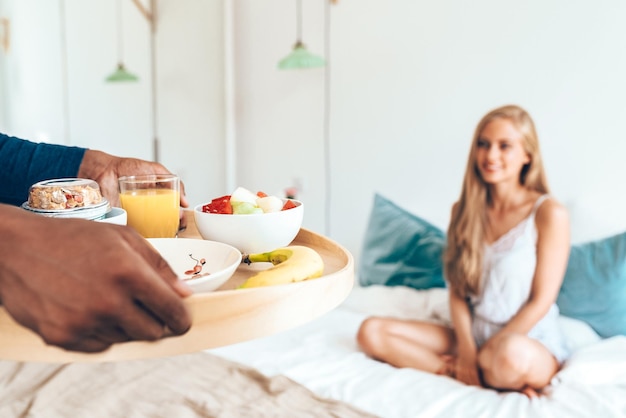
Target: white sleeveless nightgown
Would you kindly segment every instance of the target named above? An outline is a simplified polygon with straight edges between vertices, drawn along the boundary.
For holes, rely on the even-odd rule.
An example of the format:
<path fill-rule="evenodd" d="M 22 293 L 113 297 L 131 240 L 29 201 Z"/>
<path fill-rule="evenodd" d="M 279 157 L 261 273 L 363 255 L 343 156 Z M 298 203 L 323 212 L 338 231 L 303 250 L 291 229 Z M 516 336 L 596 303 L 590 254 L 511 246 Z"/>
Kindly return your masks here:
<path fill-rule="evenodd" d="M 482 283 L 482 295 L 470 296 L 469 304 L 472 315 L 472 331 L 478 347 L 482 346 L 487 340 L 497 332 L 514 316 L 529 297 L 537 261 L 536 252 L 537 232 L 535 222 L 535 215 L 538 208 L 549 196 L 543 194 L 536 202 L 529 216 L 523 220 L 492 244 L 486 245 L 484 253 Z M 571 353 L 557 322 L 559 311 L 554 303 L 546 314 L 526 335 L 541 342 L 555 357 L 561 364 Z"/>

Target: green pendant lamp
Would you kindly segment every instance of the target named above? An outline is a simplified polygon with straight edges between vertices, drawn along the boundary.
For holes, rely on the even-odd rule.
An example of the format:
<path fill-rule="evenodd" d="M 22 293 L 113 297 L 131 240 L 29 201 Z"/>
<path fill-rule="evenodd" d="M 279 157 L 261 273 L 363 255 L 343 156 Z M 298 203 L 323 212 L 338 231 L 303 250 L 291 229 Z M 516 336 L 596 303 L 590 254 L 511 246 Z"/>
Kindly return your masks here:
<path fill-rule="evenodd" d="M 297 24 L 297 40 L 291 52 L 278 63 L 278 69 L 301 69 L 316 68 L 325 66 L 325 60 L 321 57 L 310 53 L 302 42 L 302 7 L 301 0 L 297 0 L 297 8 L 296 12 Z"/>
<path fill-rule="evenodd" d="M 125 67 L 123 63 L 123 44 L 122 21 L 122 15 L 121 0 L 117 0 L 117 10 L 118 14 L 117 18 L 118 40 L 118 64 L 116 70 L 104 79 L 107 82 L 134 82 L 138 81 L 138 77 L 134 74 L 128 71 Z"/>
<path fill-rule="evenodd" d="M 322 67 L 325 66 L 325 60 L 321 57 L 313 54 L 309 52 L 301 41 L 297 41 L 291 53 L 280 61 L 278 65 L 279 69 L 298 69 Z"/>
<path fill-rule="evenodd" d="M 129 72 L 125 69 L 124 65 L 121 61 L 118 65 L 116 70 L 105 79 L 108 82 L 131 82 L 138 81 L 138 77 L 135 75 Z"/>

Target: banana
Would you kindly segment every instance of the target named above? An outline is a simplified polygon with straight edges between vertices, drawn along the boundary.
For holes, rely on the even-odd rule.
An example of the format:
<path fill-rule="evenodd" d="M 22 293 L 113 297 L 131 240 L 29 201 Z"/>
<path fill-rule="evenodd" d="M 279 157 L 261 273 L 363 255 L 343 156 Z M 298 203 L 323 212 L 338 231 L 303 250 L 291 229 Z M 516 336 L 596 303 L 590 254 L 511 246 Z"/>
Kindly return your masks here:
<path fill-rule="evenodd" d="M 273 266 L 252 276 L 245 281 L 239 288 L 246 288 L 284 284 L 317 278 L 323 275 L 324 263 L 320 255 L 316 251 L 311 248 L 303 246 L 294 245 L 292 246 L 282 247 L 269 252 L 244 255 L 242 262 L 249 264 L 253 262 L 271 262 Z"/>

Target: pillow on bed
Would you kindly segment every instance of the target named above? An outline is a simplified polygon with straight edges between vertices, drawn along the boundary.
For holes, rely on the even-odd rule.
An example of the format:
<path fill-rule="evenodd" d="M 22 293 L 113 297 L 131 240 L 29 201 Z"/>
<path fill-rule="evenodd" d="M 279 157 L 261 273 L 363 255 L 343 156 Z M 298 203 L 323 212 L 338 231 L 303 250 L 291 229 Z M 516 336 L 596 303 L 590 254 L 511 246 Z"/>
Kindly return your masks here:
<path fill-rule="evenodd" d="M 436 287 L 445 287 L 442 269 L 442 257 L 445 244 L 445 233 L 440 229 L 425 220 L 410 213 L 380 195 L 376 194 L 364 240 L 359 269 L 359 283 L 364 286 L 375 284 L 393 286 L 402 285 L 418 289 L 424 289 Z"/>
<path fill-rule="evenodd" d="M 606 238 L 572 246 L 568 265 L 562 286 L 557 301 L 560 310 L 563 315 L 579 319 L 589 324 L 601 337 L 610 337 L 616 335 L 626 335 L 626 232 Z"/>

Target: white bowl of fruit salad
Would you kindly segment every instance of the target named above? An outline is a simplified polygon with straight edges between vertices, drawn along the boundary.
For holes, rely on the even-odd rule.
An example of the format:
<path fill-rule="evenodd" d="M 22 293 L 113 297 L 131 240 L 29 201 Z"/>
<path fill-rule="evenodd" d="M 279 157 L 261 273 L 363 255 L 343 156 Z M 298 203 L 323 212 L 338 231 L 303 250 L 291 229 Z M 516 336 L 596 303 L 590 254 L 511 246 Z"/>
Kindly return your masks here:
<path fill-rule="evenodd" d="M 300 201 L 292 199 L 283 199 L 260 192 L 254 193 L 242 187 L 238 187 L 232 194 L 213 199 L 209 202 L 198 205 L 194 208 L 194 215 L 197 228 L 200 234 L 204 239 L 226 243 L 238 249 L 243 253 L 247 254 L 271 251 L 277 248 L 288 245 L 292 242 L 301 228 L 305 206 Z"/>

